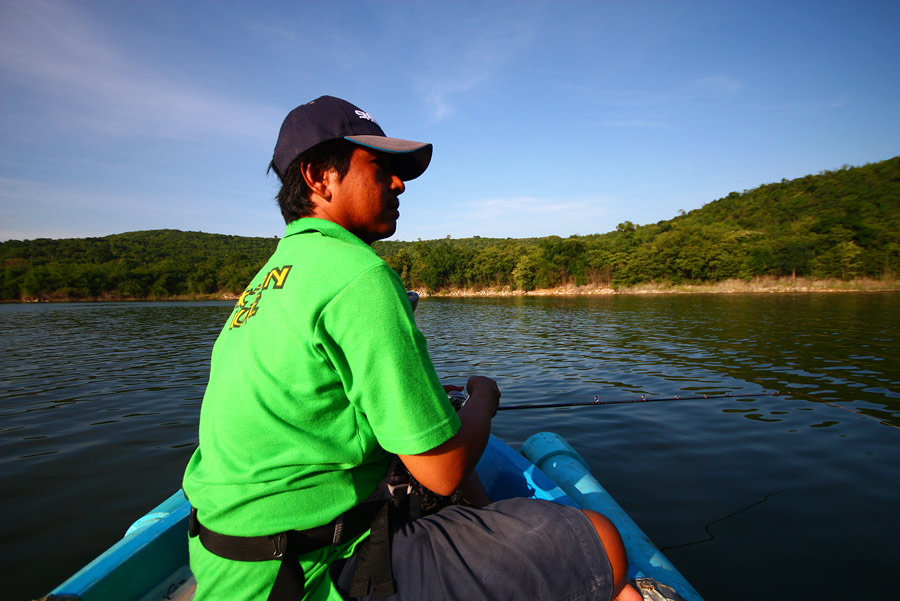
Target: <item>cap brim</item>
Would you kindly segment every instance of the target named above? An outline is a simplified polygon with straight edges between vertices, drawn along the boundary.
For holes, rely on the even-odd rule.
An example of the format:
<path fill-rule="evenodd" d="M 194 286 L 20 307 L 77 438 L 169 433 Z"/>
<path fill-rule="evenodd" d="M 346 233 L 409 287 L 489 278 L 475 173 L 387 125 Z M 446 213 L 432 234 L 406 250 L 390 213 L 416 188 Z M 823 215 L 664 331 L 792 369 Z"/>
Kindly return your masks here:
<path fill-rule="evenodd" d="M 395 167 L 396 174 L 401 180 L 406 181 L 414 179 L 421 175 L 427 168 L 431 160 L 433 149 L 432 144 L 374 135 L 354 135 L 343 137 L 347 140 L 359 145 L 394 155 L 392 162 Z"/>

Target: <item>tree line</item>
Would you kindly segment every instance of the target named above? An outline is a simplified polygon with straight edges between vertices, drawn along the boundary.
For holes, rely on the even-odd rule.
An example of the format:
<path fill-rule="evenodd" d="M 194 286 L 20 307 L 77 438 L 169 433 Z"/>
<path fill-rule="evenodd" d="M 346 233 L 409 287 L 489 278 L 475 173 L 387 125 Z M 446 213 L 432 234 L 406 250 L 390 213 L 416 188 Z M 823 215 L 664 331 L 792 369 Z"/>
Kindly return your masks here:
<path fill-rule="evenodd" d="M 3 267 L 0 277 L 0 300 L 58 299 L 82 300 L 159 299 L 178 297 L 198 297 L 240 292 L 277 246 L 278 238 L 244 237 L 173 230 L 151 230 L 125 233 L 96 238 L 15 240 L 0 243 L 0 261 Z"/>
<path fill-rule="evenodd" d="M 750 279 L 759 276 L 800 276 L 818 279 L 892 278 L 900 274 L 900 156 L 889 160 L 860 167 L 848 167 L 734 193 L 670 220 L 641 226 L 626 220 L 610 233 L 581 236 L 499 240 L 478 238 L 409 242 L 382 241 L 375 244 L 379 252 L 410 287 L 427 289 L 504 287 L 523 290 L 575 285 L 619 287 L 649 282 L 706 283 L 735 278 Z"/>
<path fill-rule="evenodd" d="M 881 162 L 835 170 L 737 192 L 669 220 L 639 226 L 627 220 L 610 233 L 582 236 L 517 239 L 481 238 L 375 242 L 374 249 L 399 273 L 408 288 L 432 292 L 450 289 L 506 288 L 520 290 L 585 285 L 613 288 L 650 282 L 701 283 L 761 276 L 799 276 L 817 279 L 894 278 L 900 274 L 900 156 Z M 79 239 L 11 241 L 0 243 L 0 260 L 3 264 L 0 300 L 164 298 L 238 294 L 274 250 L 278 240 L 169 230 L 155 230 Z"/>

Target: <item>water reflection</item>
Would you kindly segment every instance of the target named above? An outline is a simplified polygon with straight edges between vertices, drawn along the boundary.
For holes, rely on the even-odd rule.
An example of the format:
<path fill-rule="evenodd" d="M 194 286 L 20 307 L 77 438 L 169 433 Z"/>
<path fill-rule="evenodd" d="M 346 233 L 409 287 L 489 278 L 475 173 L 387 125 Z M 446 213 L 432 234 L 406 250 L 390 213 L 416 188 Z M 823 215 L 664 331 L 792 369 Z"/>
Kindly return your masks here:
<path fill-rule="evenodd" d="M 465 299 L 424 299 L 417 319 L 428 334 L 433 353 L 440 358 L 448 345 L 458 354 L 445 359 L 446 372 L 462 375 L 467 368 L 490 368 L 506 380 L 504 401 L 527 394 L 526 382 L 542 392 L 576 396 L 612 393 L 624 395 L 637 393 L 668 394 L 679 390 L 748 392 L 760 389 L 802 389 L 826 401 L 859 404 L 861 413 L 900 425 L 897 390 L 900 386 L 897 345 L 896 294 L 842 295 L 825 294 L 801 296 L 768 296 L 764 295 L 656 297 Z M 473 329 L 468 312 L 474 304 L 481 317 Z M 880 335 L 875 339 L 870 336 L 876 324 Z M 441 316 L 432 324 L 429 313 Z"/>
<path fill-rule="evenodd" d="M 795 592 L 795 598 L 850 598 L 861 591 L 834 579 L 831 574 L 888 573 L 900 560 L 892 533 L 900 531 L 895 505 L 900 493 L 898 428 L 900 421 L 899 295 L 894 294 L 422 299 L 416 315 L 440 375 L 459 384 L 474 372 L 498 378 L 505 403 L 555 402 L 705 394 L 711 398 L 656 403 L 502 412 L 494 420 L 493 431 L 515 446 L 537 430 L 558 430 L 583 454 L 596 474 L 658 544 L 673 548 L 670 557 L 707 598 L 752 599 L 766 596 L 754 584 L 765 571 L 767 586 L 789 590 L 793 582 L 819 582 L 821 586 Z M 213 342 L 232 307 L 231 303 L 124 303 L 120 304 L 3 305 L 2 372 L 0 379 L 0 476 L 7 485 L 7 514 L 0 533 L 15 581 L 2 583 L 12 598 L 36 598 L 118 538 L 132 521 L 178 486 L 183 468 L 197 441 L 196 425 Z M 836 529 L 822 529 L 838 516 L 862 515 Z M 823 577 L 821 568 L 837 556 L 843 563 Z M 84 541 L 61 551 L 57 540 Z M 713 398 L 729 393 L 758 395 L 751 398 Z M 50 545 L 58 551 L 48 563 L 44 550 Z M 785 544 L 773 545 L 771 532 L 778 532 Z M 732 583 L 747 584 L 738 593 Z"/>

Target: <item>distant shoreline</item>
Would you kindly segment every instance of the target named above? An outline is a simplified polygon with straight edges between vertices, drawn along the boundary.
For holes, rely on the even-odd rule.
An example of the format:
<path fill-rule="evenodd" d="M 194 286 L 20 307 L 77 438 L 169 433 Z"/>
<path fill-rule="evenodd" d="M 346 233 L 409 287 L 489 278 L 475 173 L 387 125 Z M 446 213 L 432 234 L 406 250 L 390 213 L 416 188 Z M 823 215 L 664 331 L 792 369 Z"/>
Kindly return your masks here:
<path fill-rule="evenodd" d="M 562 296 L 648 295 L 661 294 L 787 294 L 866 292 L 900 292 L 900 278 L 841 280 L 837 279 L 779 278 L 769 276 L 755 278 L 749 281 L 735 279 L 712 283 L 698 284 L 674 284 L 669 282 L 647 283 L 616 288 L 600 285 L 565 286 L 547 289 L 517 290 L 506 287 L 474 289 L 462 288 L 430 292 L 416 290 L 421 297 L 450 298 L 531 296 L 537 297 Z M 235 301 L 239 296 L 230 292 L 198 295 L 182 295 L 147 298 L 123 297 L 79 298 L 55 297 L 0 301 L 4 303 L 52 303 L 69 302 L 73 303 L 110 302 Z"/>
<path fill-rule="evenodd" d="M 675 284 L 668 282 L 646 283 L 616 288 L 596 285 L 570 286 L 525 291 L 521 290 L 513 290 L 508 287 L 476 290 L 472 289 L 462 289 L 446 290 L 430 293 L 420 292 L 421 297 L 483 297 L 520 296 L 579 296 L 677 294 L 762 294 L 858 292 L 900 292 L 900 278 L 842 280 L 836 279 L 780 278 L 763 276 L 749 281 L 738 279 L 733 279 L 720 282 L 693 284 Z"/>

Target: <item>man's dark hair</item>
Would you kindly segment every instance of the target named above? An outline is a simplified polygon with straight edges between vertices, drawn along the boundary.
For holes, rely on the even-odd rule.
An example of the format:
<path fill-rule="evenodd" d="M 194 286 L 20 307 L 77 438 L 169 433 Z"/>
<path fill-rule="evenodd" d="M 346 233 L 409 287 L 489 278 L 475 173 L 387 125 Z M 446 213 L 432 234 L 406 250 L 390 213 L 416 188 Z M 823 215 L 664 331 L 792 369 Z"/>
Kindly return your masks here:
<path fill-rule="evenodd" d="M 312 213 L 314 206 L 309 197 L 310 191 L 303 177 L 301 166 L 305 163 L 312 164 L 325 171 L 333 168 L 340 178 L 344 177 L 349 169 L 352 154 L 357 145 L 342 139 L 336 139 L 323 142 L 311 148 L 298 156 L 288 167 L 285 173 L 280 173 L 273 160 L 267 169 L 276 173 L 283 185 L 276 196 L 277 201 L 286 224 Z"/>

